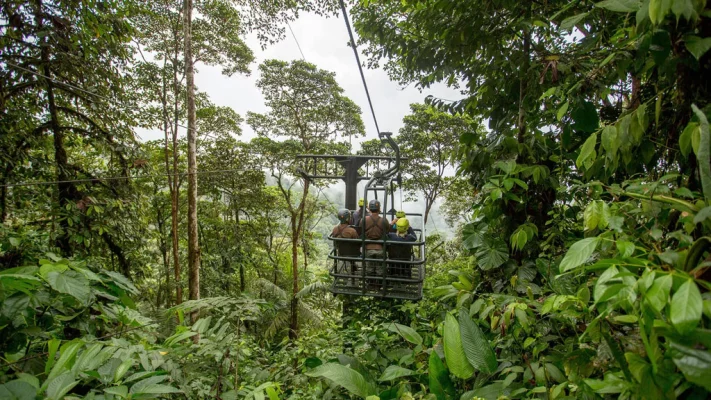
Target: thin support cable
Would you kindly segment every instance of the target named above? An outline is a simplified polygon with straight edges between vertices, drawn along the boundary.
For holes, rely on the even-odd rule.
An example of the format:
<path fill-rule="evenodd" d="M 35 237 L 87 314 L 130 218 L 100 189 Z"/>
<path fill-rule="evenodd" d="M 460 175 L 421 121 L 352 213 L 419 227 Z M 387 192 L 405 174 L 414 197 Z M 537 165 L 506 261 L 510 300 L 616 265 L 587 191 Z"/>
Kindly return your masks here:
<path fill-rule="evenodd" d="M 289 22 L 287 20 L 287 25 L 296 43 L 298 49 L 301 54 L 303 60 L 305 61 L 305 57 L 303 52 L 301 48 L 297 38 Z"/>
<path fill-rule="evenodd" d="M 360 74 L 366 94 L 375 125 L 378 135 L 380 135 L 380 131 L 374 109 L 369 92 L 367 84 L 361 64 L 358 53 L 353 33 L 350 24 L 345 6 L 343 0 L 339 0 L 341 9 L 343 14 L 345 23 L 347 28 L 350 39 L 351 44 L 357 63 Z"/>

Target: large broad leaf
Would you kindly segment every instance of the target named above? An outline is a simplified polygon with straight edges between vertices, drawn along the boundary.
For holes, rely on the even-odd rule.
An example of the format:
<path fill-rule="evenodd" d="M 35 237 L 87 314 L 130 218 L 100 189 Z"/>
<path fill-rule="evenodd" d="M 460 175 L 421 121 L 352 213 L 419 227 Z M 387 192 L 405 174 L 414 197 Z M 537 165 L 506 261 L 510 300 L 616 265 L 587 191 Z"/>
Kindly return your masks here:
<path fill-rule="evenodd" d="M 43 389 L 57 377 L 66 371 L 70 369 L 73 364 L 76 354 L 83 345 L 83 342 L 77 340 L 68 342 L 61 346 L 59 359 L 53 366 L 42 388 Z"/>
<path fill-rule="evenodd" d="M 670 314 L 672 324 L 680 334 L 687 334 L 694 330 L 700 321 L 702 313 L 702 305 L 703 301 L 699 290 L 696 284 L 693 280 L 689 279 L 674 293 L 671 303 Z"/>
<path fill-rule="evenodd" d="M 673 279 L 671 275 L 666 275 L 656 279 L 646 293 L 644 298 L 649 306 L 658 313 L 661 313 L 668 303 L 670 292 L 672 287 Z"/>
<path fill-rule="evenodd" d="M 40 279 L 32 276 L 19 274 L 2 274 L 0 277 L 0 292 L 4 292 L 4 297 L 8 297 L 18 291 L 29 294 L 33 289 L 42 284 Z"/>
<path fill-rule="evenodd" d="M 673 342 L 671 344 L 673 360 L 679 369 L 683 373 L 687 380 L 701 386 L 710 391 L 711 391 L 711 354 L 707 351 L 696 349 Z"/>
<path fill-rule="evenodd" d="M 675 0 L 650 0 L 649 5 L 649 16 L 651 20 L 654 24 L 660 24 L 664 19 L 671 9 L 672 3 Z"/>
<path fill-rule="evenodd" d="M 464 309 L 460 309 L 459 320 L 461 338 L 464 352 L 469 363 L 477 370 L 490 374 L 496 371 L 498 364 L 494 353 L 489 342 L 484 336 L 480 328 L 469 316 L 468 312 Z"/>
<path fill-rule="evenodd" d="M 374 386 L 368 382 L 360 373 L 352 369 L 342 365 L 334 363 L 329 363 L 320 366 L 305 374 L 312 377 L 321 377 L 326 378 L 343 387 L 351 393 L 357 396 L 365 398 L 376 393 Z"/>
<path fill-rule="evenodd" d="M 460 378 L 465 379 L 471 378 L 474 372 L 474 370 L 467 359 L 463 348 L 459 324 L 453 315 L 447 313 L 444 325 L 444 332 L 443 337 L 445 358 L 447 363 L 447 366 L 451 373 Z"/>
<path fill-rule="evenodd" d="M 570 30 L 583 20 L 588 14 L 589 13 L 584 13 L 572 16 L 565 19 L 561 22 L 560 27 L 563 30 Z"/>
<path fill-rule="evenodd" d="M 483 270 L 489 270 L 497 268 L 506 262 L 510 256 L 505 242 L 489 238 L 486 238 L 476 252 L 477 264 Z"/>
<path fill-rule="evenodd" d="M 687 50 L 698 60 L 707 52 L 711 49 L 711 37 L 702 38 L 695 36 L 685 36 L 684 40 Z"/>
<path fill-rule="evenodd" d="M 84 304 L 88 304 L 90 297 L 90 289 L 89 282 L 85 276 L 75 271 L 66 271 L 62 272 L 52 271 L 47 274 L 47 280 L 53 289 L 61 293 L 69 294 Z"/>
<path fill-rule="evenodd" d="M 37 390 L 29 383 L 22 380 L 14 380 L 1 385 L 0 386 L 0 399 L 7 400 L 33 400 L 36 398 Z"/>
<path fill-rule="evenodd" d="M 588 204 L 584 212 L 584 225 L 586 230 L 593 230 L 598 228 L 603 229 L 607 227 L 609 218 L 609 208 L 605 202 L 601 200 L 594 200 Z"/>
<path fill-rule="evenodd" d="M 422 345 L 423 341 L 422 337 L 411 327 L 395 323 L 388 324 L 388 329 L 393 332 L 397 333 L 403 337 L 403 338 L 409 342 L 418 345 Z"/>
<path fill-rule="evenodd" d="M 560 265 L 560 271 L 565 272 L 578 267 L 586 262 L 593 254 L 599 242 L 599 238 L 597 237 L 583 239 L 573 244 L 565 255 Z"/>
<path fill-rule="evenodd" d="M 429 380 L 430 390 L 437 398 L 437 400 L 446 400 L 455 398 L 456 394 L 454 386 L 450 379 L 449 374 L 436 351 L 431 351 L 429 359 Z"/>
<path fill-rule="evenodd" d="M 583 166 L 587 168 L 594 162 L 596 158 L 596 154 L 595 149 L 597 142 L 597 132 L 593 132 L 584 143 L 581 148 L 580 153 L 576 161 L 576 166 L 579 168 Z"/>
<path fill-rule="evenodd" d="M 414 375 L 415 371 L 395 365 L 389 365 L 378 380 L 382 382 L 383 381 L 391 381 L 401 377 Z"/>
<path fill-rule="evenodd" d="M 70 372 L 66 372 L 58 376 L 51 380 L 48 385 L 47 390 L 47 398 L 54 400 L 62 400 L 67 393 L 79 383 Z"/>
<path fill-rule="evenodd" d="M 640 0 L 605 0 L 595 4 L 596 7 L 601 8 L 616 12 L 623 12 L 627 13 L 632 12 L 637 12 L 640 7 Z"/>

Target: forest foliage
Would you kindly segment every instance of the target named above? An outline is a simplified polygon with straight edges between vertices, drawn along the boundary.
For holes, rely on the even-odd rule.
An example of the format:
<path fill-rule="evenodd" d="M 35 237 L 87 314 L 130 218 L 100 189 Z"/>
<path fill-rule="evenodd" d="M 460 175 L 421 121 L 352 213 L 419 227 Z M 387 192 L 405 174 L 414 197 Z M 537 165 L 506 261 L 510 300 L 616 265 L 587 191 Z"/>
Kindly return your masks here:
<path fill-rule="evenodd" d="M 299 170 L 315 167 L 295 157 L 300 154 L 352 153 L 365 131 L 361 109 L 345 95 L 334 74 L 306 61 L 265 60 L 257 68 L 267 111 L 242 115 L 213 101 L 196 83 L 194 121 L 190 115 L 186 82 L 193 66 L 219 66 L 226 76 L 240 76 L 254 69 L 254 55 L 244 38 L 255 33 L 264 47 L 284 37 L 286 23 L 306 12 L 335 17 L 339 4 L 330 0 L 308 2 L 7 0 L 0 9 L 0 399 L 342 399 L 706 399 L 711 391 L 711 135 L 711 8 L 705 0 L 512 1 L 366 0 L 346 2 L 369 66 L 385 68 L 393 81 L 425 89 L 438 82 L 460 89 L 460 99 L 415 99 L 396 137 L 404 153 L 402 193 L 424 203 L 428 215 L 436 203 L 457 233 L 452 238 L 428 234 L 425 297 L 418 303 L 351 298 L 348 313 L 342 313 L 342 299 L 329 293 L 328 235 L 340 204 L 326 194 L 330 182 L 305 180 Z M 194 202 L 198 247 L 188 246 L 188 202 Z M 380 155 L 384 151 L 377 141 L 363 141 L 359 152 Z M 140 128 L 160 131 L 162 139 L 146 142 L 136 134 Z M 194 123 L 195 149 L 189 151 L 185 131 Z M 245 122 L 257 135 L 249 141 L 240 137 Z M 197 173 L 187 171 L 189 155 L 197 156 Z M 197 177 L 197 196 L 187 191 L 190 176 Z M 194 7 L 186 25 L 185 5 Z"/>

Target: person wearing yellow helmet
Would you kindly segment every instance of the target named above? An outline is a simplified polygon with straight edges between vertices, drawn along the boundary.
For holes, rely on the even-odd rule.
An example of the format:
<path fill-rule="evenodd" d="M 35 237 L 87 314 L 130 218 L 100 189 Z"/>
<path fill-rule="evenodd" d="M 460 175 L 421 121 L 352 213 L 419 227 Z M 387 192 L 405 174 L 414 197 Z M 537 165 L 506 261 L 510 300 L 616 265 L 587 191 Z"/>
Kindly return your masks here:
<path fill-rule="evenodd" d="M 395 219 L 392 221 L 391 230 L 393 232 L 397 232 L 397 224 L 396 226 L 397 221 L 401 218 L 405 218 L 406 217 L 406 213 L 404 211 L 400 210 L 401 211 L 397 211 L 395 215 Z"/>
<path fill-rule="evenodd" d="M 409 244 L 405 244 L 405 242 L 415 242 L 417 237 L 407 218 L 403 217 L 397 220 L 396 225 L 396 232 L 390 232 L 388 235 L 388 258 L 392 260 L 401 260 L 408 261 L 412 260 L 413 250 L 413 245 Z M 411 278 L 411 266 L 407 264 L 389 263 L 388 275 L 407 278 Z"/>
<path fill-rule="evenodd" d="M 351 225 L 353 225 L 360 226 L 362 222 L 362 217 L 364 211 L 366 216 L 370 215 L 370 212 L 366 209 L 365 208 L 365 202 L 363 198 L 360 198 L 358 202 L 358 210 L 355 211 L 352 215 Z"/>

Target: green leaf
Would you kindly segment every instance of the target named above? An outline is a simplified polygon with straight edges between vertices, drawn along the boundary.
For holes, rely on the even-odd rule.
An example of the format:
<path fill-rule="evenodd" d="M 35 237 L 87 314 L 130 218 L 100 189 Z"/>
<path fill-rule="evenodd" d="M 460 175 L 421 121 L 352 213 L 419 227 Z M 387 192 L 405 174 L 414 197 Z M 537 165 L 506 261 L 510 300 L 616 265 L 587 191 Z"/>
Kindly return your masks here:
<path fill-rule="evenodd" d="M 104 389 L 104 392 L 121 397 L 122 398 L 126 398 L 128 394 L 128 387 L 124 385 L 120 385 L 122 386 L 117 386 L 111 387 Z"/>
<path fill-rule="evenodd" d="M 27 382 L 19 379 L 0 385 L 0 399 L 7 400 L 35 400 L 37 393 L 37 389 Z"/>
<path fill-rule="evenodd" d="M 694 6 L 691 0 L 674 0 L 672 6 L 672 11 L 677 18 L 677 22 L 681 16 L 688 20 L 691 20 L 691 18 L 694 13 Z"/>
<path fill-rule="evenodd" d="M 54 365 L 42 387 L 43 390 L 48 383 L 52 381 L 66 370 L 69 370 L 78 351 L 83 346 L 83 342 L 76 340 L 64 344 L 60 349 L 60 356 L 58 361 Z"/>
<path fill-rule="evenodd" d="M 690 278 L 675 292 L 672 298 L 670 312 L 670 317 L 672 324 L 680 334 L 687 334 L 694 330 L 700 321 L 702 313 L 702 298 L 699 290 L 695 282 Z"/>
<path fill-rule="evenodd" d="M 620 256 L 623 257 L 628 257 L 632 256 L 635 250 L 635 246 L 634 243 L 627 241 L 617 240 L 616 243 L 617 250 L 620 252 Z"/>
<path fill-rule="evenodd" d="M 592 133 L 581 147 L 580 153 L 576 161 L 576 166 L 579 168 L 584 165 L 588 165 L 588 160 L 594 161 L 596 157 L 595 149 L 597 142 L 597 132 Z"/>
<path fill-rule="evenodd" d="M 133 364 L 134 360 L 131 358 L 126 358 L 118 367 L 114 372 L 113 381 L 115 383 L 119 381 L 126 374 Z"/>
<path fill-rule="evenodd" d="M 320 366 L 311 371 L 306 373 L 307 376 L 314 377 L 322 377 L 331 380 L 336 384 L 344 388 L 354 395 L 365 398 L 376 393 L 375 387 L 371 384 L 367 382 L 365 378 L 358 372 L 345 366 L 335 363 L 329 363 Z"/>
<path fill-rule="evenodd" d="M 422 345 L 423 341 L 422 337 L 412 328 L 408 326 L 395 323 L 388 324 L 388 329 L 392 332 L 397 333 L 403 337 L 403 338 L 409 342 L 418 345 Z"/>
<path fill-rule="evenodd" d="M 684 42 L 687 49 L 697 60 L 700 60 L 703 55 L 711 49 L 711 37 L 701 38 L 697 36 L 690 35 L 684 37 Z"/>
<path fill-rule="evenodd" d="M 437 400 L 446 400 L 449 398 L 454 398 L 456 394 L 454 386 L 450 379 L 449 374 L 436 351 L 432 350 L 430 354 L 429 359 L 429 381 L 430 391 L 436 396 Z"/>
<path fill-rule="evenodd" d="M 490 237 L 486 237 L 481 244 L 481 245 L 476 252 L 477 265 L 483 270 L 489 270 L 500 267 L 502 265 L 508 260 L 509 256 L 508 248 L 504 242 Z"/>
<path fill-rule="evenodd" d="M 381 376 L 378 380 L 382 382 L 383 381 L 391 381 L 401 377 L 414 375 L 417 372 L 395 365 L 389 365 L 385 370 Z"/>
<path fill-rule="evenodd" d="M 689 122 L 680 136 L 679 143 L 680 149 L 684 157 L 689 157 L 688 156 L 692 150 L 692 139 L 695 131 L 699 129 L 698 123 L 694 122 Z"/>
<path fill-rule="evenodd" d="M 49 399 L 56 400 L 62 400 L 67 393 L 79 383 L 79 381 L 75 380 L 73 374 L 66 372 L 52 379 L 49 384 L 47 388 L 47 395 Z"/>
<path fill-rule="evenodd" d="M 636 12 L 640 9 L 640 4 L 639 0 L 606 0 L 595 4 L 596 7 L 605 9 L 616 12 L 622 12 L 627 13 L 632 12 Z"/>
<path fill-rule="evenodd" d="M 606 203 L 600 200 L 595 200 L 589 203 L 584 212 L 584 225 L 586 230 L 603 229 L 608 226 L 609 208 Z"/>
<path fill-rule="evenodd" d="M 135 383 L 130 389 L 130 394 L 145 393 L 149 393 L 144 390 L 150 387 L 158 385 L 169 377 L 165 375 L 161 375 L 159 376 L 153 376 L 142 380 Z"/>
<path fill-rule="evenodd" d="M 603 130 L 601 136 L 601 144 L 602 148 L 606 150 L 607 154 L 610 159 L 613 159 L 617 152 L 619 148 L 619 141 L 616 127 L 612 125 L 607 125 Z"/>
<path fill-rule="evenodd" d="M 671 275 L 666 275 L 656 279 L 645 295 L 644 298 L 652 309 L 659 313 L 665 308 L 669 301 L 669 297 L 672 286 L 673 280 Z"/>
<path fill-rule="evenodd" d="M 495 372 L 498 365 L 496 357 L 488 341 L 484 336 L 480 328 L 470 317 L 468 313 L 465 309 L 460 309 L 459 318 L 460 331 L 463 349 L 467 359 L 472 366 L 477 370 L 490 374 Z"/>
<path fill-rule="evenodd" d="M 557 120 L 560 122 L 567 112 L 569 105 L 569 101 L 566 101 L 558 110 L 556 116 L 557 114 Z"/>
<path fill-rule="evenodd" d="M 706 390 L 711 391 L 711 354 L 707 351 L 691 348 L 671 341 L 672 356 L 674 362 L 687 380 L 700 386 L 705 388 Z"/>
<path fill-rule="evenodd" d="M 47 341 L 48 351 L 48 356 L 47 361 L 45 367 L 45 374 L 48 374 L 54 365 L 56 352 L 59 348 L 62 340 L 54 338 Z"/>
<path fill-rule="evenodd" d="M 694 104 L 691 105 L 692 109 L 694 113 L 699 120 L 700 134 L 700 140 L 698 153 L 699 169 L 704 196 L 707 204 L 711 204 L 711 139 L 709 131 L 709 123 L 704 113 Z"/>
<path fill-rule="evenodd" d="M 649 4 L 649 16 L 652 23 L 656 24 L 660 24 L 664 19 L 671 9 L 671 4 L 673 0 L 651 0 Z"/>
<path fill-rule="evenodd" d="M 179 393 L 182 391 L 169 385 L 161 384 L 154 384 L 143 387 L 140 391 L 133 392 L 134 395 L 143 394 L 160 394 Z"/>
<path fill-rule="evenodd" d="M 599 238 L 597 237 L 583 239 L 573 244 L 568 251 L 561 262 L 560 267 L 560 271 L 565 272 L 578 267 L 586 262 L 593 254 L 599 242 Z"/>
<path fill-rule="evenodd" d="M 560 25 L 560 29 L 565 30 L 570 30 L 573 28 L 585 18 L 588 14 L 589 13 L 583 13 L 573 16 L 569 17 L 563 20 Z"/>
<path fill-rule="evenodd" d="M 75 271 L 69 271 L 59 272 L 53 271 L 48 273 L 47 280 L 53 289 L 61 293 L 69 294 L 84 304 L 88 304 L 91 295 L 89 282 L 85 276 Z"/>
<path fill-rule="evenodd" d="M 465 355 L 461 337 L 459 324 L 453 315 L 448 313 L 445 318 L 443 338 L 445 358 L 448 368 L 452 374 L 462 379 L 469 379 L 473 375 L 474 370 L 468 361 Z"/>

